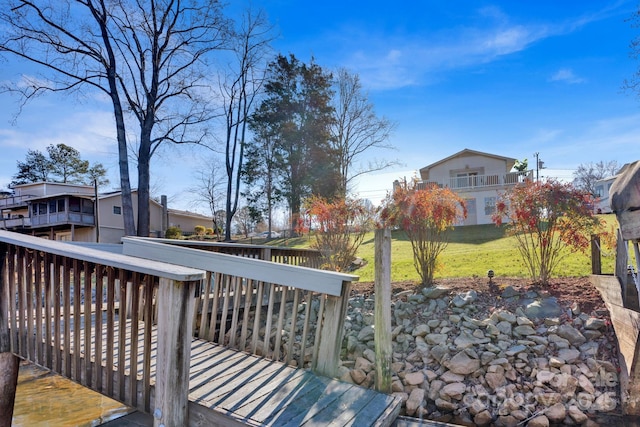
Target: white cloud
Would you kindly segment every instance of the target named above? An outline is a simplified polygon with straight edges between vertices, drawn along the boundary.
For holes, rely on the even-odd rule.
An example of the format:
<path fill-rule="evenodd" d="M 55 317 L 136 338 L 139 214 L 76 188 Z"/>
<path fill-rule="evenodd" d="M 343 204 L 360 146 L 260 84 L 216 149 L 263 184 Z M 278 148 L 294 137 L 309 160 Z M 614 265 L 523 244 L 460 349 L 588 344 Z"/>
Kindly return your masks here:
<path fill-rule="evenodd" d="M 333 34 L 340 34 L 341 39 L 337 43 L 343 47 L 343 55 L 348 57 L 335 60 L 359 73 L 366 86 L 375 89 L 395 89 L 414 85 L 432 78 L 433 74 L 448 70 L 492 62 L 502 57 L 525 50 L 539 41 L 573 32 L 592 22 L 607 16 L 612 12 L 608 9 L 586 16 L 582 16 L 562 22 L 549 23 L 531 22 L 515 22 L 500 9 L 496 7 L 489 7 L 478 10 L 481 25 L 455 27 L 438 32 L 411 34 L 385 34 L 351 28 L 343 28 Z M 569 74 L 564 76 L 564 82 L 580 83 L 584 80 L 577 76 Z M 348 51 L 352 46 L 358 46 L 354 50 Z"/>
<path fill-rule="evenodd" d="M 552 81 L 556 81 L 565 82 L 571 84 L 576 84 L 585 83 L 586 79 L 580 77 L 574 74 L 573 70 L 569 68 L 562 68 L 554 73 L 549 80 Z"/>

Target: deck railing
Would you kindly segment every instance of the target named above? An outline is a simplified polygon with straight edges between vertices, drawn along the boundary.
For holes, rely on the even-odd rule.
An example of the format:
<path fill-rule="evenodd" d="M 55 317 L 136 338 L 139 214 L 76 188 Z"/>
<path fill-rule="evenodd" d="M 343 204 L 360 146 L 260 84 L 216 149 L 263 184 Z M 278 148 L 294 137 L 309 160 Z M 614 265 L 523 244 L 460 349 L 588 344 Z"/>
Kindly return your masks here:
<path fill-rule="evenodd" d="M 189 366 L 195 293 L 205 276 L 202 270 L 135 258 L 128 256 L 0 230 L 0 277 L 1 281 L 0 332 L 1 348 L 9 348 L 11 353 L 56 372 L 96 391 L 149 413 L 154 413 L 156 425 L 186 425 L 187 415 Z M 154 326 L 151 303 L 154 299 L 161 315 Z M 142 309 L 132 311 L 129 319 L 120 308 L 128 305 Z M 150 377 L 155 354 L 155 378 Z M 154 397 L 150 390 L 154 382 Z M 140 292 L 126 292 L 137 288 Z"/>
<path fill-rule="evenodd" d="M 316 268 L 320 267 L 322 259 L 319 251 L 312 249 L 293 248 L 279 247 L 267 245 L 251 245 L 235 243 L 202 241 L 194 240 L 160 239 L 153 239 L 153 241 L 184 247 L 204 250 L 208 251 L 269 261 L 285 264 Z"/>
<path fill-rule="evenodd" d="M 445 178 L 441 180 L 436 180 L 422 181 L 418 184 L 418 188 L 422 188 L 431 185 L 450 188 L 455 190 L 476 189 L 485 187 L 510 186 L 523 182 L 528 179 L 533 179 L 533 170 L 521 172 L 512 172 L 500 174 L 476 175 L 467 175 Z"/>
<path fill-rule="evenodd" d="M 123 244 L 99 250 L 100 245 L 86 246 L 66 243 L 0 230 L 0 351 L 11 353 L 49 369 L 112 398 L 154 415 L 155 425 L 186 425 L 187 416 L 191 341 L 196 337 L 300 367 L 310 368 L 323 375 L 335 376 L 338 365 L 350 284 L 357 276 L 169 245 L 147 239 L 123 238 Z"/>
<path fill-rule="evenodd" d="M 358 280 L 357 276 L 271 262 L 250 258 L 161 243 L 158 239 L 130 238 L 123 238 L 123 253 L 130 255 L 197 268 L 207 271 L 207 278 L 197 300 L 194 315 L 194 333 L 199 338 L 240 350 L 300 367 L 310 368 L 325 376 L 334 376 L 338 367 L 341 344 L 351 281 Z M 263 247 L 252 248 L 263 252 Z"/>

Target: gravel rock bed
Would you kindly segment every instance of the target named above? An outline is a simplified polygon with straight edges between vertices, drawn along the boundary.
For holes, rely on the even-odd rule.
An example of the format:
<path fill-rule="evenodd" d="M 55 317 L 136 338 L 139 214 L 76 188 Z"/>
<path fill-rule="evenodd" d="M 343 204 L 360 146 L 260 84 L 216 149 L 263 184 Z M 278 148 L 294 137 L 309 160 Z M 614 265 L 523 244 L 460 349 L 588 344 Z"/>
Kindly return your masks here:
<path fill-rule="evenodd" d="M 463 292 L 442 288 L 427 288 L 420 291 L 406 290 L 395 294 L 392 299 L 393 376 L 391 389 L 404 400 L 401 415 L 464 425 L 495 426 L 602 425 L 602 415 L 620 415 L 617 342 L 606 309 L 598 307 L 587 313 L 581 311 L 579 304 L 562 302 L 545 292 L 504 286 L 498 295 L 472 290 Z M 355 295 L 350 300 L 339 376 L 343 380 L 369 387 L 373 387 L 375 370 L 373 295 Z"/>

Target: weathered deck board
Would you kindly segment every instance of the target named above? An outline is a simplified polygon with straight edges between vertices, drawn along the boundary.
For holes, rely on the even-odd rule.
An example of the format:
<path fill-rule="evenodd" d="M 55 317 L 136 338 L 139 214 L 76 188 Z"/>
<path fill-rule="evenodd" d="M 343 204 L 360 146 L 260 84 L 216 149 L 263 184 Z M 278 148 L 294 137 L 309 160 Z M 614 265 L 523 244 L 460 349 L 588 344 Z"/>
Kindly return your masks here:
<path fill-rule="evenodd" d="M 218 425 L 277 426 L 390 426 L 399 413 L 400 399 L 355 385 L 317 376 L 310 371 L 293 367 L 198 339 L 193 339 L 191 345 L 189 393 L 191 426 Z M 133 362 L 139 379 L 143 375 L 144 361 L 131 355 L 127 349 L 125 356 L 114 358 L 114 363 L 124 362 L 128 378 L 124 381 L 131 381 L 129 364 Z M 129 321 L 120 323 L 115 321 L 118 331 L 121 324 L 126 326 L 126 334 L 114 334 L 113 347 L 118 350 L 129 346 L 120 346 L 120 336 L 129 343 L 132 339 Z M 150 366 L 151 378 L 155 378 L 157 334 L 154 326 L 151 334 L 152 346 Z M 144 329 L 141 325 L 138 329 L 137 346 L 141 352 Z M 84 356 L 84 340 L 81 339 L 79 352 Z M 103 353 L 102 364 L 106 360 Z"/>

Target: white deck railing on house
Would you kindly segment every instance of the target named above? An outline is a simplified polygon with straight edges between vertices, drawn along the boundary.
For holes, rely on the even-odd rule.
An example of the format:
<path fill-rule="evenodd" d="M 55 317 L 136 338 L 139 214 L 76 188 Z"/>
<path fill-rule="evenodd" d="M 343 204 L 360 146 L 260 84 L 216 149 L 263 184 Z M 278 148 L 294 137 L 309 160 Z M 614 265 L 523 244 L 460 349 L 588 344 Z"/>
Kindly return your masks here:
<path fill-rule="evenodd" d="M 27 217 L 22 217 L 20 218 L 10 218 L 6 219 L 4 218 L 0 219 L 0 229 L 20 228 L 29 227 L 31 226 L 31 219 Z"/>
<path fill-rule="evenodd" d="M 450 188 L 455 190 L 476 189 L 486 187 L 500 187 L 514 185 L 527 179 L 533 179 L 533 171 L 528 171 L 524 172 L 516 172 L 501 174 L 475 175 L 468 175 L 456 177 L 452 177 L 442 180 L 433 180 L 423 181 L 418 184 L 421 187 L 431 185 Z"/>
<path fill-rule="evenodd" d="M 0 209 L 15 207 L 20 206 L 26 206 L 27 201 L 34 198 L 39 196 L 33 195 L 13 195 L 9 196 L 0 198 Z"/>

